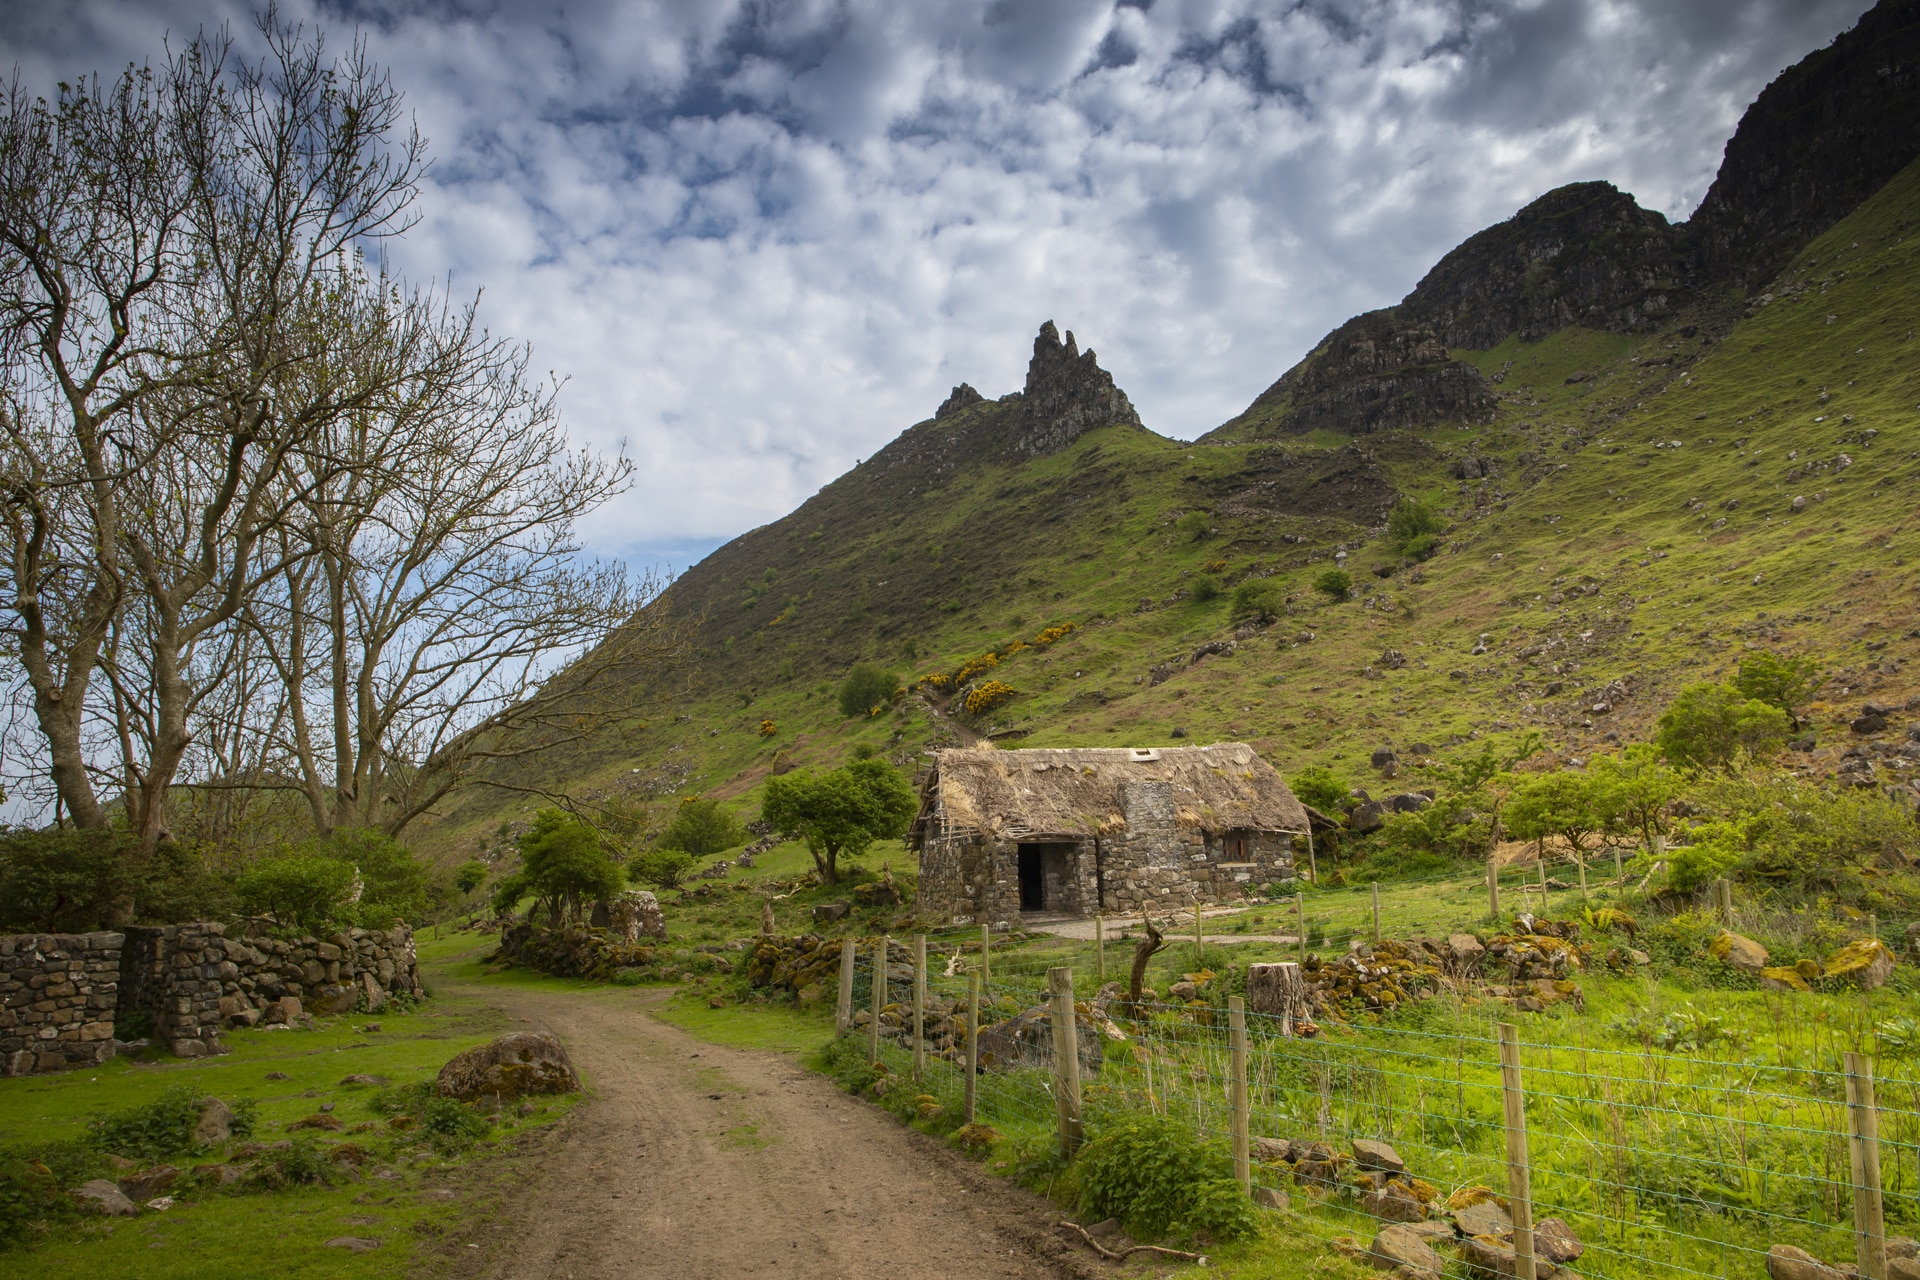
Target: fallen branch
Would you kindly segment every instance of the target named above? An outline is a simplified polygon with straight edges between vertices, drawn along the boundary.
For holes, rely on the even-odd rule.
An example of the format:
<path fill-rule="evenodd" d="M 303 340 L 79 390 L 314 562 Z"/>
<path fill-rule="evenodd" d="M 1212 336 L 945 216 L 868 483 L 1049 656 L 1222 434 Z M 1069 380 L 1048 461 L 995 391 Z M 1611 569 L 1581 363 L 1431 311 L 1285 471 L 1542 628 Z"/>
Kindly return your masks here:
<path fill-rule="evenodd" d="M 1114 1261 L 1123 1260 L 1135 1253 L 1146 1252 L 1194 1262 L 1201 1266 L 1207 1265 L 1206 1255 L 1150 1245 L 1134 1245 L 1124 1250 L 1116 1252 L 1105 1248 L 1080 1225 L 1069 1221 L 1063 1221 L 1057 1225 L 1066 1228 L 1070 1228 L 1081 1236 L 1087 1244 L 1103 1257 Z"/>

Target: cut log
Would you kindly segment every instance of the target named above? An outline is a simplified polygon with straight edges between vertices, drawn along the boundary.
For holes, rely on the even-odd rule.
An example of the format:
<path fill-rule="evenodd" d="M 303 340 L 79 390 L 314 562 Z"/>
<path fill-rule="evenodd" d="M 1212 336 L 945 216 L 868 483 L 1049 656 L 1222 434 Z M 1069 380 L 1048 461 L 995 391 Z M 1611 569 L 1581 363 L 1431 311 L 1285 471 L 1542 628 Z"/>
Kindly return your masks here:
<path fill-rule="evenodd" d="M 1307 987 L 1299 964 L 1294 962 L 1250 964 L 1248 969 L 1247 986 L 1249 1007 L 1256 1013 L 1278 1019 L 1282 1035 L 1293 1036 L 1298 1023 L 1309 1018 Z"/>

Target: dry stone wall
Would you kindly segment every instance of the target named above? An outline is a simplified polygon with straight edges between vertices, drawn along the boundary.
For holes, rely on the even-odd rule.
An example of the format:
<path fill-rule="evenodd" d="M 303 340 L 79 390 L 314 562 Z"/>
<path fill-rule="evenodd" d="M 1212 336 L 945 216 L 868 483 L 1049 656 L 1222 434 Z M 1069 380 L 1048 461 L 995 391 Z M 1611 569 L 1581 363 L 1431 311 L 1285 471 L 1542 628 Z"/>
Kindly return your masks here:
<path fill-rule="evenodd" d="M 114 1020 L 123 934 L 104 932 L 82 935 L 28 935 L 0 938 L 0 1074 L 12 1076 L 94 1065 L 114 1056 Z"/>
<path fill-rule="evenodd" d="M 412 1000 L 423 996 L 411 931 L 402 924 L 390 930 L 351 929 L 324 939 L 231 938 L 217 921 L 77 935 L 28 935 L 0 938 L 0 1074 L 16 1076 L 102 1063 L 138 1035 L 160 1041 L 179 1057 L 199 1057 L 225 1052 L 218 1037 L 222 1028 L 296 1023 L 311 1015 L 381 1010 L 395 995 Z"/>

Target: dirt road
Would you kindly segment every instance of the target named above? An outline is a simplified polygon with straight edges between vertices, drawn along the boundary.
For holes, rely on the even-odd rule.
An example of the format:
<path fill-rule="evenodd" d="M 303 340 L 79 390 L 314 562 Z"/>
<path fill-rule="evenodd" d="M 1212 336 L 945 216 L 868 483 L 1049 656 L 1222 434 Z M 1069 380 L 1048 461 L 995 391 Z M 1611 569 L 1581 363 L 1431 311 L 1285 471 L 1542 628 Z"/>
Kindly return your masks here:
<path fill-rule="evenodd" d="M 459 1271 L 500 1280 L 603 1280 L 652 1276 L 690 1280 L 755 1276 L 977 1280 L 1094 1275 L 1050 1230 L 1057 1217 L 1041 1200 L 992 1176 L 779 1054 L 715 1047 L 648 1016 L 663 995 L 622 989 L 556 995 L 491 988 L 484 998 L 535 1028 L 559 1035 L 593 1092 L 535 1157 L 524 1184 L 475 1224 L 472 1241 L 448 1240 L 443 1247 Z"/>

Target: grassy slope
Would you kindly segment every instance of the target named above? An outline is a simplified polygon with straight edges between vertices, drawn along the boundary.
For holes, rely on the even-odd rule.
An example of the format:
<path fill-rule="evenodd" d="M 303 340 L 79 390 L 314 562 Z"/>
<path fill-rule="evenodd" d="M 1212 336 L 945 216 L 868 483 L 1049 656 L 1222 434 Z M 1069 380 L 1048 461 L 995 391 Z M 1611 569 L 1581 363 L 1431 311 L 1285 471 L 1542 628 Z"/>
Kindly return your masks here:
<path fill-rule="evenodd" d="M 1913 682 L 1865 664 L 1916 656 L 1915 495 L 1920 493 L 1920 382 L 1912 337 L 1920 300 L 1912 225 L 1920 211 L 1920 168 L 1911 169 L 1805 251 L 1719 342 L 1673 329 L 1646 337 L 1568 330 L 1539 343 L 1460 353 L 1497 380 L 1503 403 L 1491 426 L 1281 443 L 1192 446 L 1126 427 L 1094 431 L 1060 454 L 1021 465 L 975 458 L 1012 409 L 991 403 L 914 429 L 884 453 L 829 486 L 797 512 L 726 547 L 682 580 L 679 599 L 705 614 L 703 682 L 683 708 L 550 763 L 548 782 L 603 795 L 619 789 L 706 790 L 752 804 L 777 751 L 803 764 L 839 764 L 857 742 L 888 750 L 903 765 L 953 732 L 917 698 L 870 722 L 842 722 L 833 703 L 838 676 L 853 660 L 874 659 L 906 674 L 938 669 L 1061 620 L 1082 629 L 1050 650 L 1018 653 L 994 673 L 1022 692 L 978 729 L 1025 732 L 1025 745 L 1162 742 L 1178 727 L 1196 740 L 1250 739 L 1283 770 L 1361 756 L 1384 740 L 1404 746 L 1535 727 L 1568 754 L 1640 735 L 1679 685 L 1727 671 L 1748 644 L 1815 654 L 1836 672 L 1815 722 L 1827 735 L 1860 696 L 1905 698 Z M 1206 567 L 1227 583 L 1271 575 L 1289 597 L 1288 617 L 1229 656 L 1183 666 L 1196 644 L 1230 635 L 1226 599 L 1196 604 L 1183 594 Z M 1397 491 L 1439 500 L 1454 521 L 1441 554 L 1418 570 L 1371 575 L 1393 561 L 1378 528 Z M 440 840 L 460 846 L 517 810 L 477 791 L 438 830 Z M 1348 549 L 1359 588 L 1351 602 L 1325 603 L 1309 585 L 1338 549 Z M 1491 481 L 1452 481 L 1447 463 L 1465 455 L 1495 459 Z M 1217 532 L 1202 542 L 1183 541 L 1172 523 L 1193 508 L 1208 512 Z M 1167 660 L 1184 664 L 1172 680 L 1150 686 L 1148 669 Z M 1410 660 L 1394 671 L 1376 661 L 1390 647 Z"/>

